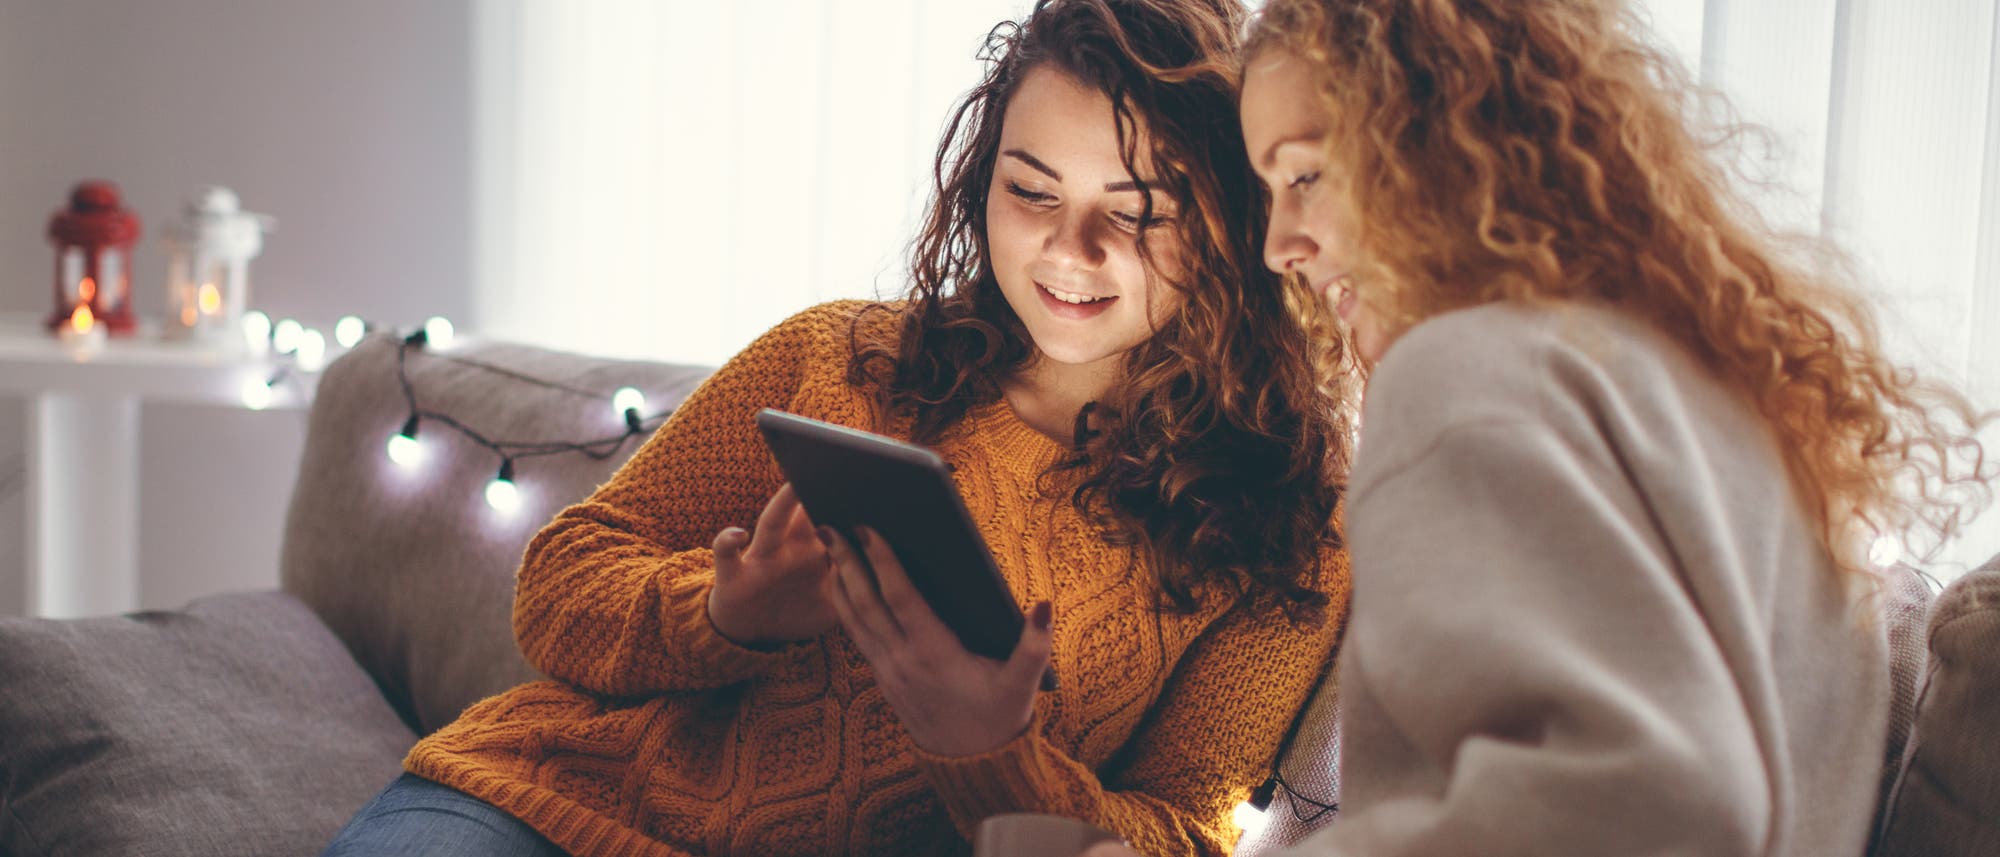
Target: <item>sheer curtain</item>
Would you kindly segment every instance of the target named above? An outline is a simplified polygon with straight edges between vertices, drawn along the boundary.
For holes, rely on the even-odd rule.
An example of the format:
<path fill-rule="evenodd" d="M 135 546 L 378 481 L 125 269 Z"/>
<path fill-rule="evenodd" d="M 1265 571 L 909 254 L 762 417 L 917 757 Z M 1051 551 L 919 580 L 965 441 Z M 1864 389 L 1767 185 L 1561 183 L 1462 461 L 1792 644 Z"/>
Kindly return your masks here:
<path fill-rule="evenodd" d="M 1726 94 L 1743 117 L 1770 130 L 1778 144 L 1758 171 L 1777 186 L 1761 195 L 1768 214 L 1783 225 L 1830 234 L 1857 258 L 1895 356 L 1919 369 L 1961 385 L 1984 407 L 2000 407 L 2000 23 L 1995 0 L 1647 0 L 1655 31 L 1710 86 Z M 2000 550 L 2000 514 L 1988 513 L 1944 553 L 1939 576 L 1954 577 Z M 1988 440 L 2000 452 L 2000 432 Z"/>
<path fill-rule="evenodd" d="M 818 300 L 898 294 L 905 283 L 904 252 L 928 192 L 931 163 L 946 114 L 982 71 L 974 54 L 995 22 L 1023 14 L 1031 0 L 767 0 L 757 3 L 632 0 L 488 0 L 477 5 L 477 123 L 476 326 L 489 334 L 595 353 L 714 364 L 724 360 L 774 323 Z"/>
<path fill-rule="evenodd" d="M 477 5 L 476 326 L 490 334 L 589 352 L 708 363 L 720 362 L 776 321 L 816 300 L 895 294 L 904 285 L 903 254 L 928 188 L 930 163 L 946 112 L 980 73 L 974 54 L 991 24 L 1024 13 L 1031 0 L 770 0 L 754 4 L 628 0 L 485 0 Z M 1995 0 L 1643 0 L 1658 37 L 1780 144 L 1764 170 L 1775 188 L 1761 196 L 1774 218 L 1798 228 L 1827 230 L 1865 265 L 1894 350 L 1905 360 L 1964 385 L 1987 407 L 2000 406 L 2000 60 Z M 1946 553 L 1945 577 L 2000 550 L 2000 514 L 1990 514 Z"/>

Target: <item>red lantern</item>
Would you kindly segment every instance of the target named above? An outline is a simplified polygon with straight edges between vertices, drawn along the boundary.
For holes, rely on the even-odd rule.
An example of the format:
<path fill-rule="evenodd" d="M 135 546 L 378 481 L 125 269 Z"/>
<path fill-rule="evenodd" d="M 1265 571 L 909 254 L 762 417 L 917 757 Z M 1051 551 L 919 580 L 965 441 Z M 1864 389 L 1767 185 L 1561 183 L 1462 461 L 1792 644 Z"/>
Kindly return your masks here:
<path fill-rule="evenodd" d="M 113 334 L 128 334 L 136 327 L 130 304 L 132 253 L 140 234 L 140 220 L 133 212 L 122 207 L 118 188 L 109 182 L 85 181 L 73 188 L 68 208 L 55 212 L 48 225 L 48 238 L 56 248 L 54 289 L 55 310 L 47 325 L 52 331 L 79 318 L 82 324 L 101 323 Z"/>

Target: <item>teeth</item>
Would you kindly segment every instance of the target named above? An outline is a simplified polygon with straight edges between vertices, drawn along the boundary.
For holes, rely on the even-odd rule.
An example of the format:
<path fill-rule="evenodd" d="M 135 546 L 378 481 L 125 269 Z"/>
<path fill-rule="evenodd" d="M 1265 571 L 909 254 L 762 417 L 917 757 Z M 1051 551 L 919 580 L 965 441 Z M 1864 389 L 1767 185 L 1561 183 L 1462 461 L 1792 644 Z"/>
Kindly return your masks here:
<path fill-rule="evenodd" d="M 1099 302 L 1106 299 L 1061 291 L 1047 286 L 1041 286 L 1045 291 L 1058 299 L 1070 304 L 1083 304 Z"/>

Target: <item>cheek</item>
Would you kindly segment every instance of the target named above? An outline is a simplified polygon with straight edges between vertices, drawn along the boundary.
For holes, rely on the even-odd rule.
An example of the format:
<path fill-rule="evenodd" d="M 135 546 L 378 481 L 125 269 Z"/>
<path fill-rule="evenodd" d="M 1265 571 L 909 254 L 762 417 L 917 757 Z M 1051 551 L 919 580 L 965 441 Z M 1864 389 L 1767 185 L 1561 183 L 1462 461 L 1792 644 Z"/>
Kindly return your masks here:
<path fill-rule="evenodd" d="M 1356 237 L 1356 220 L 1334 193 L 1321 193 L 1300 212 L 1300 227 L 1317 245 L 1331 250 L 1343 257 L 1351 255 Z"/>
<path fill-rule="evenodd" d="M 1182 292 L 1168 283 L 1179 282 L 1185 273 L 1185 264 L 1178 237 L 1170 232 L 1149 241 L 1150 256 L 1154 264 L 1153 273 L 1150 279 L 1138 254 L 1136 242 L 1132 244 L 1130 268 L 1130 291 L 1144 290 L 1149 317 L 1156 328 L 1180 308 L 1185 301 Z"/>
<path fill-rule="evenodd" d="M 1373 312 L 1365 307 L 1357 308 L 1353 324 L 1355 345 L 1361 356 L 1370 363 L 1378 363 L 1390 344 L 1384 325 Z"/>
<path fill-rule="evenodd" d="M 985 229 L 988 249 L 996 269 L 1016 267 L 1031 258 L 1036 249 L 1032 220 L 1016 206 L 1008 205 L 1002 200 L 987 205 Z"/>

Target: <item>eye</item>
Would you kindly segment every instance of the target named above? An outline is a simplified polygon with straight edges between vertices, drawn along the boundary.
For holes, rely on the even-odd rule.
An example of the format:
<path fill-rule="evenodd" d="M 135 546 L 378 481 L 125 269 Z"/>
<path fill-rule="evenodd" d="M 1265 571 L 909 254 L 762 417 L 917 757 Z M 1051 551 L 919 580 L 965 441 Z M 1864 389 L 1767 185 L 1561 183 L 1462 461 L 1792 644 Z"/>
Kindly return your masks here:
<path fill-rule="evenodd" d="M 1029 189 L 1017 183 L 1010 180 L 1005 185 L 1008 192 L 1031 205 L 1044 206 L 1053 204 L 1056 199 L 1054 195 Z"/>
<path fill-rule="evenodd" d="M 1312 172 L 1298 176 L 1289 182 L 1287 187 L 1294 190 L 1303 190 L 1312 186 L 1321 178 L 1322 172 L 1317 170 Z"/>
<path fill-rule="evenodd" d="M 1136 231 L 1142 224 L 1145 229 L 1150 230 L 1164 226 L 1172 222 L 1173 218 L 1169 215 L 1156 211 L 1152 217 L 1145 219 L 1141 225 L 1141 214 L 1136 212 L 1113 211 L 1109 217 L 1122 228 L 1131 231 Z"/>

